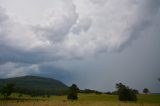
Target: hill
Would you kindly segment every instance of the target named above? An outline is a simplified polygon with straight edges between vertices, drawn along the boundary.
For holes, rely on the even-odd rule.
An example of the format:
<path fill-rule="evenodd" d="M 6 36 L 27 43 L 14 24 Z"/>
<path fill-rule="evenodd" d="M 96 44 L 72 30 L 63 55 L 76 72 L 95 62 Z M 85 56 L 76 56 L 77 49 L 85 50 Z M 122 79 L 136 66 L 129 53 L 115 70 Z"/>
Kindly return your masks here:
<path fill-rule="evenodd" d="M 66 92 L 68 88 L 65 84 L 60 81 L 54 79 L 41 77 L 37 76 L 23 76 L 21 77 L 17 77 L 4 79 L 0 79 L 0 88 L 6 84 L 9 83 L 14 83 L 15 85 L 15 92 L 20 93 L 29 94 L 33 96 L 42 95 L 50 94 L 55 95 L 62 95 Z"/>

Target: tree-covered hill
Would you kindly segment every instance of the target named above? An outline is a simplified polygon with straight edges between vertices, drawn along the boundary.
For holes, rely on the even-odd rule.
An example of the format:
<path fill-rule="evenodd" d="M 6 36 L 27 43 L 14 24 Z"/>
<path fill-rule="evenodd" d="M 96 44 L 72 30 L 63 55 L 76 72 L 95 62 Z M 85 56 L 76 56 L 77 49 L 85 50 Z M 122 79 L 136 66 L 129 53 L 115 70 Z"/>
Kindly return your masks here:
<path fill-rule="evenodd" d="M 14 91 L 20 93 L 29 94 L 34 96 L 39 95 L 49 95 L 47 94 L 52 95 L 50 94 L 55 95 L 61 95 L 65 93 L 66 93 L 66 92 L 68 88 L 65 84 L 60 81 L 54 79 L 41 77 L 37 76 L 24 76 L 20 77 L 17 77 L 4 79 L 0 79 L 0 88 L 6 84 L 9 83 L 13 83 L 15 84 L 15 88 Z"/>

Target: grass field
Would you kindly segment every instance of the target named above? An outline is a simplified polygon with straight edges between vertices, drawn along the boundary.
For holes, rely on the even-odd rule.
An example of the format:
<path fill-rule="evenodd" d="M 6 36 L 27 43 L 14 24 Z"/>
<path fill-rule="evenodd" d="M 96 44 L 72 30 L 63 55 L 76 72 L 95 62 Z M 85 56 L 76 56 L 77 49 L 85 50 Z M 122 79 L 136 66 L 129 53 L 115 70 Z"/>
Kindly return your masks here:
<path fill-rule="evenodd" d="M 160 95 L 138 95 L 138 101 L 136 102 L 122 102 L 118 101 L 118 97 L 114 95 L 109 95 L 103 94 L 99 95 L 95 94 L 79 94 L 79 99 L 76 101 L 68 101 L 66 98 L 66 96 L 53 96 L 49 98 L 41 98 L 43 97 L 32 98 L 28 96 L 24 96 L 20 99 L 22 100 L 11 100 L 3 101 L 5 100 L 0 100 L 0 106 L 160 106 Z M 12 95 L 12 97 L 17 98 L 16 94 L 14 95 Z"/>

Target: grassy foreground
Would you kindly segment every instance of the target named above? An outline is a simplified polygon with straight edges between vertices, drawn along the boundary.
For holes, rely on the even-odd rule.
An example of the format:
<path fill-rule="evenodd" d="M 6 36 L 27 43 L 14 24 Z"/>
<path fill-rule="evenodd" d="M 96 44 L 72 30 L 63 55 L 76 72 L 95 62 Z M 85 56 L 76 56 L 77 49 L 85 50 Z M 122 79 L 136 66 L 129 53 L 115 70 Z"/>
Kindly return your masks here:
<path fill-rule="evenodd" d="M 4 101 L 6 100 L 0 100 L 0 106 L 160 106 L 160 95 L 138 95 L 138 101 L 136 102 L 120 102 L 118 101 L 118 97 L 114 95 L 109 95 L 103 94 L 99 95 L 93 94 L 79 94 L 79 100 L 75 101 L 68 101 L 66 98 L 66 96 L 53 96 L 49 98 L 44 98 L 40 97 L 36 98 L 32 98 L 28 96 L 25 96 L 20 99 L 22 100 L 10 100 Z M 13 95 L 13 97 L 16 97 L 16 95 Z"/>

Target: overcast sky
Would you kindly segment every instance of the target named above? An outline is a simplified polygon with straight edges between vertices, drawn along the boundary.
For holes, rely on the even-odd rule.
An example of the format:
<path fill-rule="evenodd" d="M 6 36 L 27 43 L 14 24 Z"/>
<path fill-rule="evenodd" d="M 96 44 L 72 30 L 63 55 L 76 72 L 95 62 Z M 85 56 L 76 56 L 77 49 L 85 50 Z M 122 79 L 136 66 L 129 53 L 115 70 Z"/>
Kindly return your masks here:
<path fill-rule="evenodd" d="M 158 78 L 160 78 L 160 0 L 0 0 L 0 78 L 4 78 L 28 75 L 39 75 L 58 79 L 69 85 L 75 82 L 81 89 L 88 88 L 103 91 L 111 91 L 115 90 L 115 83 L 121 82 L 131 87 L 142 91 L 145 87 L 149 88 L 151 92 L 160 92 L 160 82 L 158 82 Z"/>

